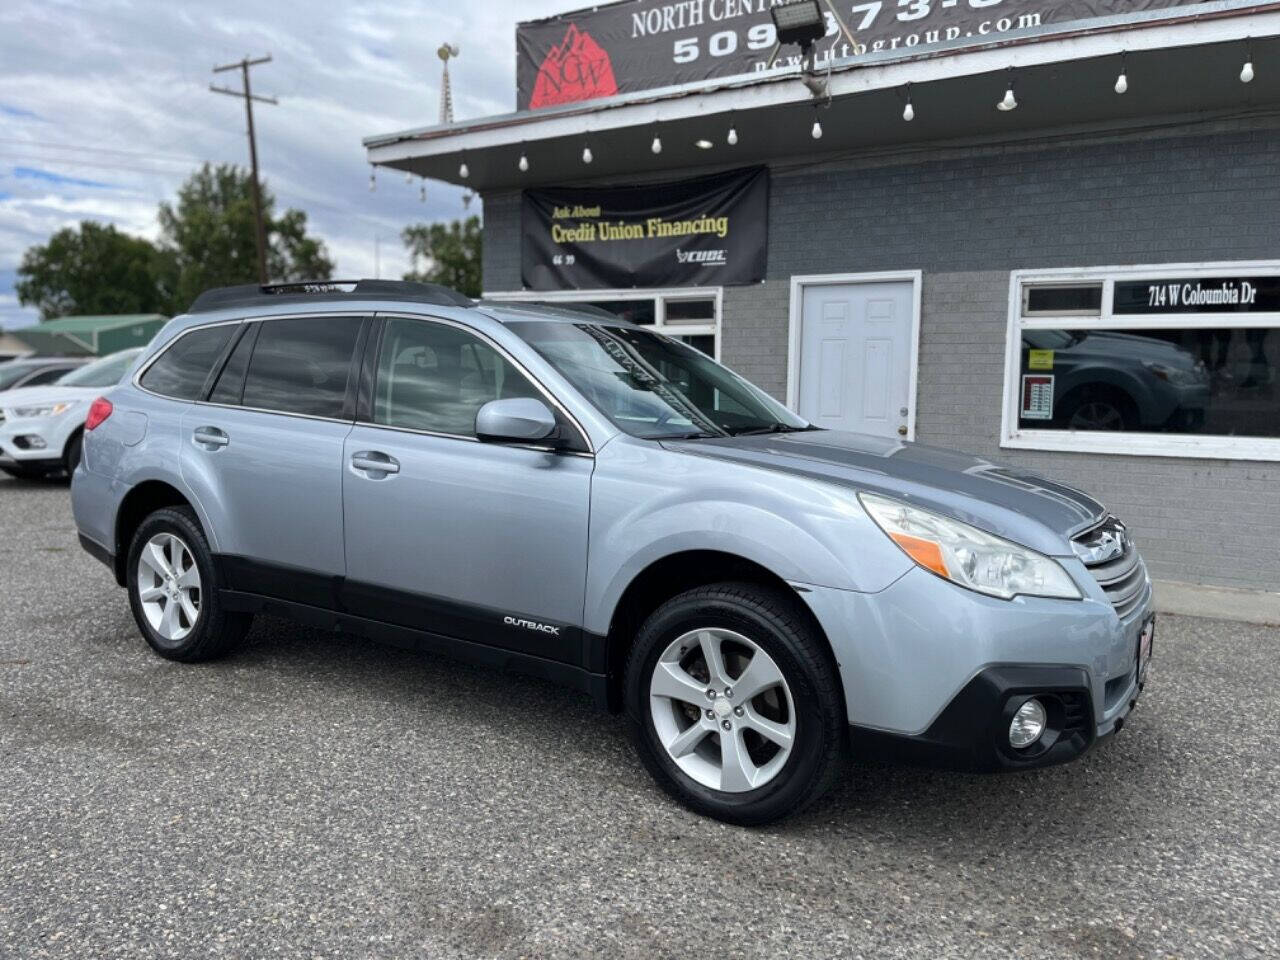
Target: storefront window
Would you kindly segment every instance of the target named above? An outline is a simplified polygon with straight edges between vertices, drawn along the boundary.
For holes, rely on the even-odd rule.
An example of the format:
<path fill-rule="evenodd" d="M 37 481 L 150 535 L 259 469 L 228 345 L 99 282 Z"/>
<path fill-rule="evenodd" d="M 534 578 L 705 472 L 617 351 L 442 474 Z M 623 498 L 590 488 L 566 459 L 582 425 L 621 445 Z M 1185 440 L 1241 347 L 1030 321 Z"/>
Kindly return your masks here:
<path fill-rule="evenodd" d="M 689 345 L 713 358 L 719 359 L 721 292 L 720 288 L 693 288 L 667 291 L 640 290 L 531 292 L 491 293 L 486 295 L 489 299 L 499 300 L 581 304 L 603 310 L 623 320 L 646 326 Z"/>
<path fill-rule="evenodd" d="M 1091 280 L 1055 284 L 1051 278 L 1015 275 L 1017 313 L 1011 319 L 1004 446 L 1043 449 L 1280 460 L 1280 271 L 1244 267 L 1130 268 Z"/>

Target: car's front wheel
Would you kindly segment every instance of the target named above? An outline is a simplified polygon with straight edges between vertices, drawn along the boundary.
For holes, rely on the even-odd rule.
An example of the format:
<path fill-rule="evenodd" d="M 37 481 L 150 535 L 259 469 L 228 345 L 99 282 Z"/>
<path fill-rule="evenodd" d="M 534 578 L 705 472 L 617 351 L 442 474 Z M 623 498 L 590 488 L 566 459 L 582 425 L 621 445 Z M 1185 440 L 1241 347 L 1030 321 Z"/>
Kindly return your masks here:
<path fill-rule="evenodd" d="M 627 711 L 633 737 L 644 764 L 669 793 L 698 812 L 741 825 L 763 824 L 797 811 L 817 800 L 839 776 L 847 738 L 847 722 L 837 672 L 824 638 L 805 615 L 796 598 L 781 591 L 746 583 L 723 583 L 691 590 L 666 602 L 643 624 L 630 654 L 624 679 Z"/>
<path fill-rule="evenodd" d="M 196 662 L 224 656 L 238 646 L 252 623 L 251 615 L 226 611 L 219 600 L 214 559 L 195 513 L 185 506 L 159 509 L 144 520 L 132 538 L 127 561 L 128 589 L 132 612 L 145 639 L 157 654 L 175 661 Z"/>

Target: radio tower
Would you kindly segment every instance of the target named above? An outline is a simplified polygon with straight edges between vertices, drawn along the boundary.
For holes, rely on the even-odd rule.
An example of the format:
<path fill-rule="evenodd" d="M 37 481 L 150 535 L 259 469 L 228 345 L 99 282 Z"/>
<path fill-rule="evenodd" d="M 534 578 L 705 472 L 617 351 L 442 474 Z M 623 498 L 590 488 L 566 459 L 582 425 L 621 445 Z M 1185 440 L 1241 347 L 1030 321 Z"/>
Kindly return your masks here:
<path fill-rule="evenodd" d="M 451 58 L 456 58 L 460 52 L 459 46 L 455 44 L 445 43 L 438 48 L 438 55 L 443 63 L 443 77 L 441 91 L 440 114 L 440 121 L 442 125 L 451 124 L 454 119 L 452 94 L 448 63 Z"/>

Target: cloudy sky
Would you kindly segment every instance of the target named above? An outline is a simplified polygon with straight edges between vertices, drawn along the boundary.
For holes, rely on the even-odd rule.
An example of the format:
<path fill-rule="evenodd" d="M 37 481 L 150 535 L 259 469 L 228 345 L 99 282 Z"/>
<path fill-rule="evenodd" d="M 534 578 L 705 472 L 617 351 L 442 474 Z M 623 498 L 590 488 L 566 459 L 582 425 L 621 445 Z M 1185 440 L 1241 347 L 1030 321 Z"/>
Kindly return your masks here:
<path fill-rule="evenodd" d="M 0 327 L 33 322 L 35 312 L 19 306 L 12 287 L 23 251 L 60 228 L 87 219 L 110 222 L 129 232 L 155 238 L 157 203 L 172 197 L 185 176 L 203 161 L 248 164 L 242 102 L 209 92 L 213 65 L 270 53 L 275 62 L 254 69 L 254 92 L 277 96 L 280 104 L 254 110 L 263 175 L 281 207 L 299 206 L 328 245 L 341 276 L 373 276 L 377 238 L 383 276 L 398 276 L 407 267 L 398 236 L 404 225 L 424 219 L 451 219 L 464 214 L 460 190 L 430 182 L 425 205 L 402 177 L 386 173 L 371 195 L 361 142 L 363 136 L 435 123 L 439 108 L 440 63 L 434 51 L 445 39 L 462 45 L 461 57 L 451 66 L 458 119 L 514 109 L 515 22 L 583 6 L 573 0 L 408 0 L 370 3 L 323 0 L 207 0 L 201 4 L 169 0 L 5 0 L 0 5 Z M 238 88 L 238 74 L 222 74 L 217 81 Z"/>

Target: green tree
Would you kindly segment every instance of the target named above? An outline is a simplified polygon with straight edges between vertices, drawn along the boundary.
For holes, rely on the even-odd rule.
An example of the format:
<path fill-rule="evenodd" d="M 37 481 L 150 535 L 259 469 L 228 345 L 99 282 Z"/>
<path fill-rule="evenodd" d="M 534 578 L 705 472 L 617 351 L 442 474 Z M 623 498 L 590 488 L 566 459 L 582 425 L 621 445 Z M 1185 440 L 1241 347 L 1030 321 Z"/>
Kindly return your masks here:
<path fill-rule="evenodd" d="M 172 258 L 147 240 L 121 232 L 112 225 L 84 221 L 74 228 L 68 227 L 55 232 L 46 244 L 29 248 L 23 255 L 15 288 L 21 304 L 37 306 L 43 321 L 71 314 L 170 313 L 176 276 Z"/>
<path fill-rule="evenodd" d="M 251 174 L 233 165 L 204 165 L 180 187 L 176 204 L 161 203 L 159 213 L 162 247 L 171 252 L 178 271 L 175 301 L 184 310 L 200 292 L 212 287 L 256 282 L 258 278 Z M 307 234 L 307 218 L 304 212 L 290 208 L 277 218 L 274 214 L 274 197 L 264 184 L 262 190 L 263 217 L 267 239 L 266 261 L 270 280 L 330 279 L 334 267 L 323 242 Z"/>
<path fill-rule="evenodd" d="M 479 218 L 473 215 L 464 221 L 412 225 L 402 230 L 402 240 L 410 254 L 414 267 L 403 279 L 443 284 L 471 297 L 478 297 L 481 292 L 481 262 L 483 231 Z M 420 261 L 423 265 L 422 269 L 417 269 Z"/>

